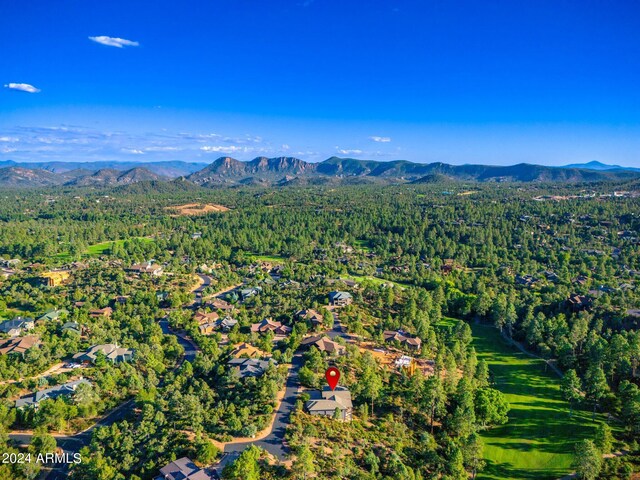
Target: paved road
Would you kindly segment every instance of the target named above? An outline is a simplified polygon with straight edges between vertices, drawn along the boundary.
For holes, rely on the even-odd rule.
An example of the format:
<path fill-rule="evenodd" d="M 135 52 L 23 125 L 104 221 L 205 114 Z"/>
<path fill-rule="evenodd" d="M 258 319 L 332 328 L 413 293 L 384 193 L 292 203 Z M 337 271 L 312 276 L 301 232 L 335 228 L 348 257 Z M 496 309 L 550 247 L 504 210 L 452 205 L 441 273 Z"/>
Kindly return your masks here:
<path fill-rule="evenodd" d="M 293 356 L 292 362 L 292 366 L 286 381 L 286 390 L 282 401 L 277 411 L 271 432 L 266 438 L 259 440 L 226 445 L 224 449 L 225 456 L 230 458 L 225 458 L 224 464 L 237 456 L 247 447 L 251 445 L 255 445 L 263 448 L 280 460 L 284 460 L 288 452 L 287 448 L 283 444 L 287 426 L 289 422 L 289 417 L 295 406 L 299 385 L 298 372 L 303 363 L 302 354 L 299 353 Z M 222 468 L 219 464 L 218 468 Z"/>
<path fill-rule="evenodd" d="M 334 324 L 333 329 L 327 332 L 327 334 L 333 341 L 337 337 L 341 337 L 346 340 L 351 337 L 346 333 L 344 328 L 341 323 L 337 313 L 334 311 L 332 312 L 334 319 Z"/>
<path fill-rule="evenodd" d="M 167 320 L 161 320 L 157 323 L 159 323 L 163 333 L 167 335 L 172 335 L 176 336 L 179 344 L 183 346 L 184 350 L 184 356 L 182 361 L 180 364 L 185 360 L 193 363 L 195 359 L 197 352 L 197 348 L 194 343 L 183 334 L 179 332 L 175 332 L 171 329 Z"/>
<path fill-rule="evenodd" d="M 192 291 L 195 293 L 195 304 L 201 304 L 203 299 L 203 292 L 206 288 L 210 286 L 213 280 L 211 277 L 203 274 L 196 274 L 202 280 L 202 284 Z"/>
<path fill-rule="evenodd" d="M 201 292 L 206 288 L 211 285 L 212 281 L 212 277 L 202 274 L 196 274 L 199 276 L 203 283 L 198 288 L 193 291 L 196 292 Z"/>
<path fill-rule="evenodd" d="M 120 405 L 93 425 L 88 429 L 75 435 L 69 436 L 55 436 L 57 444 L 64 452 L 73 455 L 73 453 L 79 452 L 81 448 L 90 444 L 93 431 L 99 427 L 109 426 L 116 422 L 123 420 L 131 413 L 136 402 L 132 399 Z M 172 331 L 169 326 L 167 320 L 160 320 L 159 324 L 164 334 L 177 336 L 178 341 L 184 348 L 184 355 L 181 361 L 176 368 L 178 368 L 185 360 L 193 363 L 197 353 L 197 346 L 182 333 Z M 61 480 L 68 478 L 68 465 L 64 464 L 59 464 L 50 471 L 45 480 Z M 29 433 L 10 433 L 8 437 L 18 445 L 29 445 L 32 435 Z"/>
<path fill-rule="evenodd" d="M 285 393 L 276 415 L 270 434 L 265 439 L 234 444 L 225 445 L 223 458 L 216 467 L 220 472 L 227 463 L 233 462 L 247 446 L 254 445 L 263 448 L 280 460 L 285 460 L 289 449 L 284 444 L 286 429 L 298 395 L 299 385 L 298 371 L 303 364 L 302 353 L 296 353 L 292 359 L 292 366 L 287 377 Z M 92 433 L 95 428 L 110 425 L 125 418 L 130 413 L 134 403 L 132 399 L 121 405 L 87 430 L 76 435 L 56 437 L 57 445 L 67 453 L 73 454 L 90 443 Z M 194 362 L 197 352 L 197 346 L 182 333 L 171 330 L 167 320 L 160 320 L 159 324 L 164 334 L 177 336 L 178 341 L 184 348 L 184 356 L 182 361 Z M 332 330 L 325 333 L 332 339 L 339 337 L 348 339 L 349 335 L 345 333 L 337 314 L 333 311 L 334 319 L 334 325 Z M 67 478 L 68 467 L 64 464 L 52 469 L 46 479 L 51 480 L 61 480 Z M 32 435 L 15 433 L 8 436 L 17 444 L 28 445 Z"/>
<path fill-rule="evenodd" d="M 55 436 L 57 444 L 63 451 L 71 456 L 75 453 L 79 452 L 81 448 L 90 444 L 92 434 L 96 428 L 108 426 L 125 418 L 130 414 L 135 402 L 132 399 L 120 405 L 88 429 L 82 432 L 72 436 Z M 50 480 L 55 480 L 66 479 L 68 475 L 68 464 L 59 464 L 52 469 L 45 479 Z M 30 444 L 32 435 L 27 433 L 11 433 L 8 437 L 17 444 L 26 446 Z"/>
<path fill-rule="evenodd" d="M 303 364 L 302 353 L 297 353 L 292 360 L 292 365 L 286 383 L 286 389 L 284 397 L 277 412 L 272 431 L 266 438 L 259 440 L 226 445 L 224 449 L 224 456 L 217 468 L 220 472 L 227 463 L 233 462 L 245 448 L 251 445 L 255 445 L 263 448 L 280 460 L 285 460 L 288 450 L 283 443 L 290 415 L 294 407 L 298 395 L 299 383 L 298 372 Z M 348 340 L 349 336 L 345 331 L 338 317 L 337 313 L 333 312 L 334 318 L 334 324 L 333 329 L 325 333 L 332 339 L 340 337 Z"/>

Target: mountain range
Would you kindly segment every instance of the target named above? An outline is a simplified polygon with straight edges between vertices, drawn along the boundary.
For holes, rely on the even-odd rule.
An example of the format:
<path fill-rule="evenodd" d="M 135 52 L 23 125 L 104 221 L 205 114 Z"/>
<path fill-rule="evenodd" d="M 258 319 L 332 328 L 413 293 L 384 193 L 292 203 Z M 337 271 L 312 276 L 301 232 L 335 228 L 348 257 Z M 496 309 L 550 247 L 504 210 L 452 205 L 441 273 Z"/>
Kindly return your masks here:
<path fill-rule="evenodd" d="M 385 162 L 334 157 L 319 163 L 309 163 L 296 158 L 288 157 L 267 158 L 259 157 L 248 162 L 239 161 L 229 157 L 221 157 L 208 166 L 187 176 L 186 179 L 198 185 L 209 187 L 213 186 L 246 184 L 279 185 L 314 183 L 394 183 L 446 181 L 515 182 L 577 182 L 640 178 L 640 173 L 625 169 L 600 171 L 587 168 L 563 168 L 526 164 L 520 164 L 511 166 L 455 165 L 440 163 L 423 164 L 400 160 Z"/>
<path fill-rule="evenodd" d="M 10 187 L 14 188 L 60 186 L 89 186 L 98 187 L 124 185 L 146 181 L 169 180 L 165 177 L 162 177 L 146 169 L 137 167 L 124 171 L 120 171 L 112 169 L 100 169 L 94 172 L 89 170 L 79 169 L 56 173 L 43 169 L 34 169 L 19 167 L 0 168 L 0 187 Z"/>
<path fill-rule="evenodd" d="M 207 163 L 198 163 L 178 161 L 140 162 L 99 161 L 95 162 L 64 162 L 60 161 L 40 162 L 23 162 L 19 163 L 11 160 L 0 161 L 0 168 L 7 167 L 17 167 L 31 169 L 40 169 L 47 170 L 54 173 L 64 173 L 79 169 L 94 172 L 103 169 L 109 169 L 123 171 L 130 170 L 136 168 L 144 168 L 160 176 L 170 178 L 174 178 L 191 174 L 205 167 Z"/>
<path fill-rule="evenodd" d="M 250 161 L 241 161 L 228 157 L 220 157 L 209 165 L 176 161 L 168 162 L 136 163 L 112 162 L 81 163 L 65 162 L 31 163 L 0 162 L 0 187 L 35 187 L 58 186 L 97 187 L 130 185 L 141 182 L 160 182 L 178 178 L 198 186 L 211 187 L 249 185 L 282 186 L 288 185 L 425 183 L 464 181 L 491 182 L 585 182 L 640 179 L 640 169 L 611 166 L 596 162 L 555 167 L 527 164 L 519 164 L 510 166 L 466 165 L 453 165 L 442 163 L 418 163 L 401 160 L 389 161 L 379 161 L 332 157 L 322 162 L 314 163 L 304 161 L 294 157 L 256 158 Z"/>

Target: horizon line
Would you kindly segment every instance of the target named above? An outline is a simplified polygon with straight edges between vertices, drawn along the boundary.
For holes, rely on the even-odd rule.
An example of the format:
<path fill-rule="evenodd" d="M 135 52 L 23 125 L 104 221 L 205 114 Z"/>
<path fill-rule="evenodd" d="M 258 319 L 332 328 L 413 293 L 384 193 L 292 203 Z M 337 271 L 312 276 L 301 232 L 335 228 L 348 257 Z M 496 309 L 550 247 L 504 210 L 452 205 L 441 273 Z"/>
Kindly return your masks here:
<path fill-rule="evenodd" d="M 4 163 L 11 162 L 17 165 L 26 164 L 40 164 L 63 163 L 67 164 L 82 163 L 90 164 L 105 163 L 130 164 L 159 164 L 177 162 L 189 164 L 206 165 L 210 165 L 221 159 L 230 159 L 244 163 L 249 163 L 258 159 L 268 159 L 268 160 L 285 158 L 298 160 L 306 163 L 315 164 L 319 164 L 332 159 L 349 160 L 380 163 L 404 162 L 412 164 L 419 164 L 424 165 L 439 164 L 453 166 L 476 166 L 499 167 L 510 167 L 522 165 L 526 165 L 539 166 L 551 168 L 580 168 L 588 165 L 597 164 L 605 167 L 621 169 L 633 169 L 638 167 L 609 164 L 595 160 L 577 163 L 574 162 L 560 165 L 548 165 L 541 163 L 522 162 L 500 165 L 496 164 L 468 162 L 458 164 L 439 161 L 417 161 L 402 159 L 379 160 L 363 158 L 349 157 L 343 157 L 335 155 L 329 157 L 323 160 L 313 161 L 294 156 L 281 155 L 277 156 L 258 156 L 244 161 L 228 155 L 222 155 L 209 162 L 204 162 L 193 160 L 182 160 L 178 159 L 168 160 L 106 160 L 32 160 L 16 161 L 12 159 L 0 160 L 0 163 Z"/>

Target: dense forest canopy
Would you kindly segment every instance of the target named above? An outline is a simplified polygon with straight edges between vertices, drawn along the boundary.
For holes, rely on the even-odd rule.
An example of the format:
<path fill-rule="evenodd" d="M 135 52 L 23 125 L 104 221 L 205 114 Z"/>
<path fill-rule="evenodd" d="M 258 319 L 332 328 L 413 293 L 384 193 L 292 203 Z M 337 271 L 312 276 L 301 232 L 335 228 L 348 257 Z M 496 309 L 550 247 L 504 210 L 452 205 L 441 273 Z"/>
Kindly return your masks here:
<path fill-rule="evenodd" d="M 482 443 L 488 429 L 509 422 L 509 407 L 488 364 L 477 355 L 473 338 L 481 325 L 494 325 L 503 338 L 547 362 L 562 378 L 558 389 L 573 415 L 590 425 L 581 432 L 585 448 L 607 453 L 613 440 L 630 454 L 597 466 L 599 471 L 623 477 L 637 454 L 640 431 L 640 291 L 640 195 L 635 184 L 490 184 L 432 183 L 423 185 L 205 189 L 178 183 L 143 183 L 110 189 L 8 190 L 0 192 L 0 258 L 19 260 L 15 272 L 0 284 L 0 318 L 41 315 L 51 308 L 68 309 L 68 318 L 86 326 L 89 337 L 59 336 L 59 324 L 36 326 L 43 346 L 23 357 L 0 356 L 0 375 L 6 380 L 37 376 L 53 363 L 97 343 L 115 342 L 137 350 L 136 366 L 97 364 L 89 371 L 96 390 L 73 412 L 68 402 L 33 413 L 13 412 L 9 401 L 0 413 L 2 427 L 27 426 L 51 431 L 83 422 L 126 398 L 136 397 L 138 415 L 96 431 L 92 445 L 83 453 L 91 460 L 72 471 L 76 478 L 148 478 L 177 453 L 195 456 L 208 465 L 216 455 L 207 442 L 254 435 L 265 428 L 285 379 L 286 369 L 313 325 L 296 323 L 293 312 L 307 308 L 319 310 L 328 329 L 334 320 L 326 307 L 329 291 L 339 287 L 353 292 L 354 303 L 338 311 L 343 328 L 363 342 L 383 344 L 385 331 L 398 330 L 423 340 L 419 351 L 413 353 L 431 369 L 423 375 L 398 375 L 380 367 L 370 354 L 347 342 L 344 356 L 334 359 L 312 349 L 301 356 L 300 382 L 308 389 L 320 388 L 325 367 L 340 366 L 353 396 L 355 421 L 345 425 L 304 415 L 301 398 L 287 434 L 294 458 L 293 468 L 269 465 L 260 449 L 247 449 L 225 475 L 241 479 L 243 469 L 261 471 L 261 478 L 301 478 L 322 466 L 329 478 L 466 478 L 492 466 L 483 459 Z M 260 294 L 250 299 L 226 298 L 236 306 L 237 326 L 227 334 L 202 335 L 193 319 L 193 274 L 206 272 L 213 280 L 204 295 L 241 284 L 260 286 Z M 226 366 L 234 344 L 249 342 L 276 361 L 257 379 L 239 379 Z M 162 319 L 194 340 L 200 349 L 194 361 L 181 363 L 182 347 L 157 324 Z M 250 326 L 266 317 L 293 327 L 290 336 L 279 341 L 251 332 Z M 64 268 L 73 272 L 70 284 L 43 288 L 35 281 L 42 271 Z M 171 275 L 133 278 L 124 272 L 131 264 L 152 261 Z M 341 435 L 352 439 L 342 458 L 319 447 Z M 3 400 L 11 399 L 31 384 L 0 385 Z M 255 266 L 261 262 L 281 266 L 275 281 Z M 187 204 L 203 209 L 202 214 L 184 214 L 174 207 Z M 115 307 L 110 318 L 96 318 L 91 309 Z M 317 448 L 309 449 L 306 438 L 318 439 Z M 123 305 L 113 303 L 117 296 L 128 298 Z M 121 395 L 107 397 L 116 384 Z M 586 460 L 577 469 L 596 468 Z M 142 447 L 148 437 L 156 443 Z"/>

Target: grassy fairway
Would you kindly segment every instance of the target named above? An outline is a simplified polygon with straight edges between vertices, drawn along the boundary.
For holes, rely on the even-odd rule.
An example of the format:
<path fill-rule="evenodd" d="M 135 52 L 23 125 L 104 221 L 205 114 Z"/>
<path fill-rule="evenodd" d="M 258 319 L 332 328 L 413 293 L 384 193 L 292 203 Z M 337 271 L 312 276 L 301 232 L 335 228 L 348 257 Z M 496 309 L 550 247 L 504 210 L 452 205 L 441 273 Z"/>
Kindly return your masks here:
<path fill-rule="evenodd" d="M 144 237 L 133 237 L 128 239 L 103 242 L 88 246 L 85 252 L 80 256 L 85 257 L 95 257 L 103 255 L 108 255 L 116 244 L 118 245 L 122 245 L 126 242 L 138 241 L 142 243 L 148 243 L 156 241 L 152 238 Z M 69 262 L 74 259 L 68 251 L 51 256 L 52 259 L 59 262 Z"/>
<path fill-rule="evenodd" d="M 261 262 L 278 263 L 283 261 L 287 259 L 283 256 L 279 255 L 267 255 L 249 254 L 248 256 L 252 261 Z"/>
<path fill-rule="evenodd" d="M 104 242 L 92 245 L 87 248 L 86 255 L 91 256 L 98 256 L 110 253 L 111 250 L 116 244 L 121 245 L 128 241 L 138 241 L 144 243 L 150 243 L 154 241 L 153 239 L 145 237 L 133 237 L 133 238 L 124 240 L 120 240 Z"/>
<path fill-rule="evenodd" d="M 511 406 L 508 424 L 482 432 L 485 448 L 486 469 L 476 478 L 483 479 L 556 479 L 570 472 L 575 442 L 585 438 L 593 438 L 595 426 L 588 411 L 574 411 L 573 417 L 569 418 L 569 405 L 562 399 L 559 389 L 559 377 L 551 371 L 546 372 L 544 362 L 526 355 L 506 343 L 495 328 L 481 325 L 472 325 L 474 344 L 479 358 L 487 361 L 495 382 L 495 386 L 505 394 Z"/>

